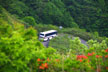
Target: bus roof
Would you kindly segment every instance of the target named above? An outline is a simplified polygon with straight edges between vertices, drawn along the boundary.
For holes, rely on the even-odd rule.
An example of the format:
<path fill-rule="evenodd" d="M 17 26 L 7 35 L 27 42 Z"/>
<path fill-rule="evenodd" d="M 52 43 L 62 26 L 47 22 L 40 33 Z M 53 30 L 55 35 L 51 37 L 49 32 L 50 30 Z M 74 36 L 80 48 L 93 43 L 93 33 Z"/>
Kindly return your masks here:
<path fill-rule="evenodd" d="M 42 34 L 47 34 L 53 32 L 58 32 L 55 30 L 48 30 L 50 31 L 40 32 Z"/>

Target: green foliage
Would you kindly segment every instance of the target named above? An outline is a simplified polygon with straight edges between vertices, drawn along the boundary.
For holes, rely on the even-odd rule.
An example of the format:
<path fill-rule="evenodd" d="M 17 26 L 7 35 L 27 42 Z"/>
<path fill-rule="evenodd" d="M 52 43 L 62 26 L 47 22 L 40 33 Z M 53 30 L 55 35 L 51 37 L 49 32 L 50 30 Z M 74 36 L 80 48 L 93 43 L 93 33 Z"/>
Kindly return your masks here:
<path fill-rule="evenodd" d="M 26 40 L 25 42 L 25 40 L 21 35 L 21 34 L 15 31 L 13 31 L 11 37 L 5 36 L 7 37 L 1 37 L 0 39 L 0 43 L 3 45 L 0 45 L 0 54 L 1 52 L 0 56 L 0 60 L 3 61 L 2 64 L 0 62 L 1 68 L 0 70 L 4 72 L 8 72 L 12 70 L 12 72 L 16 71 L 18 72 L 20 71 L 27 72 L 29 67 L 26 65 L 30 63 L 30 59 L 31 60 L 36 57 L 35 56 L 36 49 L 35 51 L 36 47 L 35 44 L 38 42 L 34 41 L 36 42 L 32 42 L 37 39 Z"/>
<path fill-rule="evenodd" d="M 59 26 L 75 28 L 80 27 L 80 28 L 84 28 L 88 31 L 90 32 L 94 32 L 96 31 L 100 34 L 98 35 L 104 36 L 108 36 L 107 31 L 108 31 L 107 28 L 108 23 L 107 20 L 108 14 L 107 16 L 108 9 L 108 5 L 106 0 L 90 0 L 92 1 L 88 0 L 33 0 L 29 1 L 25 0 L 5 0 L 7 1 L 1 0 L 0 5 L 2 5 L 4 7 L 12 14 L 19 16 L 20 20 L 21 19 L 24 17 L 29 16 L 33 16 L 31 17 L 35 18 L 35 23 L 36 21 L 39 25 L 40 23 L 43 24 L 51 24 Z"/>
<path fill-rule="evenodd" d="M 27 26 L 34 26 L 35 28 L 36 24 L 35 19 L 33 17 L 29 16 L 26 17 L 25 18 L 24 16 L 23 21 L 26 22 Z"/>
<path fill-rule="evenodd" d="M 35 30 L 31 27 L 28 29 L 27 29 L 23 36 L 24 36 L 24 39 L 25 37 L 28 41 L 28 39 L 32 39 L 34 37 L 38 38 L 36 37 L 37 35 L 37 31 Z"/>
<path fill-rule="evenodd" d="M 15 14 L 19 16 L 19 18 L 21 18 L 25 16 L 32 16 L 34 17 L 36 22 L 38 23 L 49 24 L 53 24 L 59 26 L 61 25 L 65 27 L 65 26 L 68 27 L 78 27 L 77 23 L 74 21 L 69 12 L 66 11 L 64 3 L 61 1 L 56 0 L 58 1 L 46 1 L 42 0 L 38 1 L 38 0 L 33 1 L 35 0 L 29 1 L 24 1 L 26 0 L 21 1 L 17 0 L 13 1 L 13 0 L 12 1 L 9 5 L 9 7 L 8 11 L 12 13 L 13 14 Z"/>
<path fill-rule="evenodd" d="M 83 54 L 84 52 L 87 48 L 88 47 L 81 43 L 82 42 L 78 39 L 80 38 L 75 38 L 75 39 L 70 41 L 70 44 L 71 52 L 75 54 Z"/>
<path fill-rule="evenodd" d="M 98 0 L 100 4 L 104 7 L 98 7 L 97 1 L 91 0 L 92 1 L 86 0 L 29 0 L 31 1 L 25 0 L 0 0 L 0 4 L 13 14 L 20 16 L 19 18 L 24 20 L 25 21 L 25 25 L 24 27 L 23 22 L 19 21 L 19 20 L 12 16 L 0 6 L 0 72 L 38 72 L 36 71 L 43 72 L 92 72 L 99 71 L 106 72 L 108 71 L 106 67 L 108 67 L 108 56 L 107 58 L 108 52 L 108 40 L 106 37 L 104 41 L 102 37 L 99 37 L 99 34 L 103 34 L 107 37 L 107 16 L 103 13 L 107 13 L 107 10 L 105 0 Z M 61 36 L 56 37 L 55 39 L 51 40 L 50 45 L 51 47 L 46 48 L 38 41 L 37 32 L 34 28 L 30 27 L 26 28 L 26 27 L 27 26 L 34 26 L 38 31 L 38 32 L 53 29 L 55 29 L 62 33 Z M 89 41 L 88 42 L 88 47 L 84 45 L 80 42 L 79 38 L 75 38 L 73 41 L 71 35 L 77 36 Z M 45 25 L 46 24 L 52 24 L 60 26 L 61 25 L 65 27 L 76 27 L 74 28 L 64 28 L 60 30 L 57 26 L 49 25 Z M 93 32 L 93 34 L 86 32 L 86 30 L 78 29 L 78 24 L 80 28 L 85 28 L 89 31 Z M 44 66 L 42 65 L 47 64 L 47 68 L 45 69 L 40 68 L 40 66 Z M 88 40 L 90 39 L 97 39 L 101 40 L 100 42 L 92 40 Z M 78 59 L 78 55 L 80 55 L 84 57 L 79 59 Z M 93 55 L 89 57 L 89 53 Z M 67 32 L 67 35 L 63 34 Z M 36 21 L 38 23 L 40 24 L 37 24 L 36 25 Z M 40 23 L 44 23 L 44 25 L 41 24 Z M 105 7 L 105 9 L 102 8 Z"/>
<path fill-rule="evenodd" d="M 2 13 L 2 6 L 0 4 L 0 13 Z"/>
<path fill-rule="evenodd" d="M 105 0 L 98 0 L 98 1 L 100 5 L 100 7 L 101 5 L 103 9 L 105 5 Z"/>
<path fill-rule="evenodd" d="M 36 27 L 35 27 L 38 32 L 41 32 L 51 30 L 58 30 L 60 29 L 56 26 L 50 24 L 46 25 L 48 24 L 37 24 Z"/>
<path fill-rule="evenodd" d="M 67 34 L 68 35 L 64 34 L 59 34 L 58 36 L 50 41 L 49 46 L 53 47 L 53 48 L 57 49 L 57 51 L 61 53 L 65 53 L 69 51 L 70 47 L 69 48 L 70 43 L 70 39 L 72 39 L 72 37 L 71 36 Z M 70 37 L 70 38 L 69 39 L 69 37 Z"/>
<path fill-rule="evenodd" d="M 0 0 L 0 5 L 1 5 L 6 8 L 9 8 L 9 6 L 12 1 L 13 0 Z"/>
<path fill-rule="evenodd" d="M 45 53 L 47 57 L 51 57 L 53 53 L 54 54 L 56 51 L 54 48 L 50 47 L 46 49 L 45 49 L 44 53 Z"/>
<path fill-rule="evenodd" d="M 73 36 L 81 38 L 87 41 L 91 39 L 96 40 L 99 42 L 100 42 L 106 38 L 104 37 L 100 37 L 98 32 L 95 32 L 91 33 L 93 32 L 89 33 L 91 32 L 86 32 L 86 30 L 85 29 L 73 28 L 64 28 L 61 30 L 57 30 L 61 33 L 63 33 L 73 35 Z"/>
<path fill-rule="evenodd" d="M 22 17 L 26 16 L 29 9 L 23 2 L 16 0 L 15 1 L 13 0 L 9 6 L 9 10 L 8 8 L 9 12 L 12 12 L 10 13 L 15 14 L 21 17 Z"/>
<path fill-rule="evenodd" d="M 108 36 L 104 34 L 108 33 L 105 31 L 107 31 L 107 27 L 106 29 L 107 23 L 106 25 L 107 20 L 106 22 L 107 16 L 103 18 L 101 15 L 104 14 L 104 15 L 108 12 L 106 12 L 108 9 L 104 8 L 107 7 L 106 5 L 103 9 L 102 5 L 103 7 L 105 4 L 104 0 L 97 0 L 102 2 L 100 3 L 102 4 L 99 3 L 95 0 L 95 3 L 94 1 L 84 0 L 63 0 L 66 5 L 68 10 L 71 14 L 71 15 L 74 19 L 77 24 L 78 24 L 80 28 L 84 28 L 88 31 L 98 31 L 101 36 Z M 103 29 L 104 31 L 105 32 L 102 31 Z M 103 25 L 104 25 L 106 26 L 102 26 Z M 104 29 L 102 28 L 105 27 Z"/>
<path fill-rule="evenodd" d="M 12 31 L 12 27 L 9 25 L 8 25 L 7 21 L 3 20 L 3 18 L 0 18 L 0 37 L 10 35 Z"/>
<path fill-rule="evenodd" d="M 59 56 L 59 60 L 61 61 L 57 62 L 57 65 L 55 64 L 53 69 L 51 68 L 52 70 L 51 71 L 55 70 L 54 71 L 58 72 L 63 71 L 70 72 L 74 71 L 73 72 L 75 71 L 76 72 L 84 71 L 89 72 L 89 71 L 91 72 L 91 71 L 95 72 L 97 70 L 98 72 L 98 69 L 104 72 L 105 72 L 107 71 L 106 66 L 108 65 L 107 60 L 108 62 L 107 56 L 106 58 L 104 57 L 108 54 L 106 50 L 108 46 L 107 45 L 107 41 L 105 41 L 105 40 L 100 43 L 96 41 L 91 40 L 89 41 L 88 42 L 89 48 L 88 48 L 82 44 L 81 44 L 79 39 L 77 37 L 75 40 L 71 40 L 70 47 L 71 49 L 67 52 L 65 53 L 67 54 L 62 54 L 60 58 Z M 81 56 L 83 57 L 85 58 L 81 58 Z M 91 55 L 91 56 L 89 55 L 90 53 Z M 53 43 L 54 45 L 54 42 Z"/>
<path fill-rule="evenodd" d="M 59 36 L 55 38 L 50 41 L 49 46 L 54 47 L 52 48 L 58 49 L 56 50 L 60 53 L 65 53 L 70 51 L 70 49 L 72 53 L 75 54 L 83 54 L 83 53 L 87 48 L 87 46 L 86 46 L 80 42 L 79 38 L 75 38 L 68 34 L 67 35 L 65 34 L 59 34 L 61 35 L 57 35 Z M 73 39 L 73 40 L 72 41 L 72 39 Z"/>
<path fill-rule="evenodd" d="M 95 39 L 94 38 L 94 36 L 90 33 L 86 32 L 84 29 L 80 29 L 76 28 L 78 29 L 74 28 L 65 28 L 67 29 L 62 29 L 61 32 L 64 33 L 70 34 L 74 36 L 79 37 L 85 40 Z"/>
<path fill-rule="evenodd" d="M 0 17 L 0 45 L 1 43 L 0 48 L 0 72 L 28 72 L 31 70 L 33 71 L 37 71 L 39 70 L 38 65 L 36 59 L 40 58 L 45 59 L 49 57 L 52 57 L 53 55 L 56 51 L 56 50 L 50 47 L 45 50 L 45 47 L 38 41 L 37 32 L 34 28 L 30 27 L 26 29 L 24 27 L 24 25 L 23 25 L 19 22 L 14 19 L 13 18 L 11 24 L 10 22 L 5 20 L 4 18 Z M 6 15 L 5 16 L 9 17 L 9 19 L 7 18 L 9 20 L 13 17 Z"/>

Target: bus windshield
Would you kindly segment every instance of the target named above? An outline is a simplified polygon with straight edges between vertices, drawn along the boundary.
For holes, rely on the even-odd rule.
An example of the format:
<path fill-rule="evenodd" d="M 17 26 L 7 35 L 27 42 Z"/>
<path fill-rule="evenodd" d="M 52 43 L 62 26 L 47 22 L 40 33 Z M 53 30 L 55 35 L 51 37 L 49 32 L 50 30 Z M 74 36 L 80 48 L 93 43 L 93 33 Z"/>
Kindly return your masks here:
<path fill-rule="evenodd" d="M 45 34 L 41 34 L 39 35 L 43 37 L 44 35 Z"/>
<path fill-rule="evenodd" d="M 44 36 L 48 36 L 53 35 L 58 33 L 56 32 L 51 32 L 53 33 L 49 33 Z"/>

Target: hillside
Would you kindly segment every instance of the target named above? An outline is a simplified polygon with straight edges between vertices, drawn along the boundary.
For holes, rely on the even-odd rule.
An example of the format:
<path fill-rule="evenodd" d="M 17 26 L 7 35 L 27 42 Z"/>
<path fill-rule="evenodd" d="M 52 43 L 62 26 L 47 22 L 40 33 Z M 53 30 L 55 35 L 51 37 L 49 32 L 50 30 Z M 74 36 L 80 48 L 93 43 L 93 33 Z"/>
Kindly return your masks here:
<path fill-rule="evenodd" d="M 108 17 L 107 12 L 107 0 L 0 0 L 0 72 L 108 72 L 108 38 L 106 37 L 99 37 L 102 36 L 107 36 L 108 32 L 107 31 L 107 24 L 108 26 L 107 17 Z M 38 38 L 38 33 L 42 31 L 50 30 L 53 29 L 58 31 L 58 37 L 53 38 L 49 43 L 49 47 L 46 48 L 41 42 Z M 87 41 L 87 46 L 81 43 L 79 37 Z M 61 25 L 64 27 L 61 30 L 59 27 L 57 27 Z M 73 37 L 77 37 L 73 39 L 72 40 Z"/>
<path fill-rule="evenodd" d="M 48 57 L 48 53 L 50 53 L 49 57 L 53 52 L 57 51 L 56 50 L 50 47 L 46 49 L 42 44 L 38 41 L 37 32 L 33 27 L 25 28 L 24 24 L 21 21 L 14 17 L 4 9 L 5 8 L 0 7 L 0 36 L 0 72 L 35 72 L 39 70 L 36 61 L 39 58 L 43 58 L 47 59 Z"/>
<path fill-rule="evenodd" d="M 108 1 L 106 0 L 0 0 L 1 1 L 0 4 L 1 5 L 5 8 L 13 15 L 14 15 L 20 19 L 24 19 L 28 16 L 32 17 L 34 18 L 36 23 L 39 24 L 51 24 L 59 26 L 75 28 L 81 28 L 85 29 L 89 32 L 99 32 L 100 36 L 108 36 L 108 32 L 107 34 L 108 28 L 107 30 L 108 24 Z"/>

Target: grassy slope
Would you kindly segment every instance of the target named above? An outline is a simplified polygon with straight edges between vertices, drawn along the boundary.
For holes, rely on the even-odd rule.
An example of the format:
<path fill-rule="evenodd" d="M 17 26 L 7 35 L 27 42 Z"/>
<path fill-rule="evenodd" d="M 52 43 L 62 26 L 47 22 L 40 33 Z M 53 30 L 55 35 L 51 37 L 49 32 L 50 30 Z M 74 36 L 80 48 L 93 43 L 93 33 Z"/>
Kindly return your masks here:
<path fill-rule="evenodd" d="M 22 27 L 23 25 L 24 27 L 24 23 L 19 20 L 15 17 L 13 16 L 9 13 L 8 14 L 8 10 L 7 12 L 3 7 L 2 9 L 2 13 L 1 14 L 2 16 L 0 18 L 7 22 L 8 24 L 12 25 L 13 29 L 17 29 Z"/>

